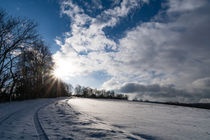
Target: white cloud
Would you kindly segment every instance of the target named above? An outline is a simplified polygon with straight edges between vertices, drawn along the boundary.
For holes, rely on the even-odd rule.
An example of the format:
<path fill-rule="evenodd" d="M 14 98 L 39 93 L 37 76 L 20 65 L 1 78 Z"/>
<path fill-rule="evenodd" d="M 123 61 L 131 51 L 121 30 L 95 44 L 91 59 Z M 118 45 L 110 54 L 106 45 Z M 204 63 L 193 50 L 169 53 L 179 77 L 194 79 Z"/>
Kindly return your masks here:
<path fill-rule="evenodd" d="M 111 78 L 111 79 L 103 83 L 103 88 L 107 90 L 119 89 L 121 85 L 121 83 L 115 79 L 113 78 Z"/>
<path fill-rule="evenodd" d="M 120 6 L 116 6 L 112 9 L 106 10 L 94 18 L 89 16 L 77 5 L 76 5 L 71 1 L 66 1 L 61 5 L 62 9 L 61 13 L 68 15 L 71 19 L 71 31 L 68 32 L 63 43 L 57 39 L 56 40 L 57 44 L 61 46 L 61 50 L 54 55 L 54 58 L 59 69 L 65 69 L 65 75 L 68 76 L 84 75 L 96 71 L 105 71 L 113 77 L 102 85 L 102 87 L 110 89 L 119 88 L 123 83 L 132 82 L 145 85 L 156 84 L 162 86 L 172 84 L 176 85 L 177 91 L 184 89 L 188 91 L 192 91 L 196 83 L 196 80 L 205 77 L 209 77 L 210 73 L 209 64 L 210 66 L 210 59 L 209 54 L 210 50 L 209 45 L 210 27 L 208 23 L 210 23 L 210 7 L 208 1 L 186 0 L 180 0 L 176 1 L 170 0 L 165 4 L 169 8 L 165 11 L 160 11 L 160 13 L 165 13 L 166 16 L 162 17 L 161 14 L 156 15 L 150 22 L 143 23 L 132 29 L 126 32 L 126 36 L 120 39 L 118 43 L 106 37 L 106 36 L 102 28 L 110 26 L 116 26 L 119 22 L 121 17 L 127 16 L 133 9 L 138 8 L 144 3 L 148 3 L 148 1 L 123 0 L 120 4 Z M 108 52 L 104 51 L 106 46 L 114 51 Z M 165 17 L 167 17 L 164 22 L 162 22 Z"/>
<path fill-rule="evenodd" d="M 106 21 L 100 21 L 100 19 L 90 17 L 86 14 L 85 14 L 83 9 L 82 9 L 71 1 L 64 1 L 61 5 L 61 13 L 68 15 L 71 19 L 71 32 L 67 33 L 65 40 L 63 44 L 61 42 L 58 38 L 55 40 L 57 44 L 61 46 L 61 51 L 56 53 L 54 56 L 54 59 L 57 65 L 57 68 L 62 69 L 66 69 L 65 75 L 67 76 L 87 74 L 96 71 L 101 70 L 105 70 L 109 71 L 112 66 L 109 64 L 118 65 L 113 62 L 114 53 L 110 52 L 110 53 L 105 52 L 105 48 L 107 47 L 113 51 L 117 49 L 116 43 L 112 40 L 108 39 L 102 29 L 107 26 L 114 26 L 118 20 L 118 17 L 126 16 L 131 9 L 137 6 L 137 1 L 130 1 L 124 0 L 119 7 L 115 7 L 115 8 L 111 10 L 107 10 L 102 13 L 101 16 L 107 16 L 112 17 Z M 79 55 L 83 53 L 85 55 Z"/>
<path fill-rule="evenodd" d="M 109 9 L 105 11 L 104 12 L 104 16 L 110 16 L 116 18 L 126 16 L 132 8 L 137 7 L 139 5 L 139 1 L 133 0 L 123 0 L 120 5 L 121 6 L 118 6 L 113 9 Z"/>

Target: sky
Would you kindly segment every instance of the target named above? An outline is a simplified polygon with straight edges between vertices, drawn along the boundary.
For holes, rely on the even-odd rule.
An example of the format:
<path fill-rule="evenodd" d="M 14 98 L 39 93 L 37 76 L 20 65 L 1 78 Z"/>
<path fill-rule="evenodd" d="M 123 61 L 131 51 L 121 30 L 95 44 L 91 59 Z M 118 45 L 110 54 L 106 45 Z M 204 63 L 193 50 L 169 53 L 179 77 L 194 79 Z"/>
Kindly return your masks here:
<path fill-rule="evenodd" d="M 38 23 L 38 30 L 47 44 L 49 45 L 56 65 L 56 69 L 55 73 L 63 80 L 74 85 L 78 84 L 95 88 L 102 88 L 128 94 L 134 97 L 151 100 L 166 101 L 197 102 L 210 102 L 210 24 L 210 0 L 118 0 L 28 0 L 0 0 L 0 7 L 5 9 L 8 13 L 15 16 L 28 17 Z"/>

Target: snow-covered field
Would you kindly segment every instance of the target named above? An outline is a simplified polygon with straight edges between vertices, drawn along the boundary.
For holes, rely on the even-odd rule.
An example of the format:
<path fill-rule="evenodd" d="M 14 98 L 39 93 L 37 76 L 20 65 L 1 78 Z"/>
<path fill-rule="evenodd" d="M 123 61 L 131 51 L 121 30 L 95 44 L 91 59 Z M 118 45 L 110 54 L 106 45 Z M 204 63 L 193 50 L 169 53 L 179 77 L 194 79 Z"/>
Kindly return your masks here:
<path fill-rule="evenodd" d="M 175 140 L 186 140 L 190 139 L 199 140 L 210 140 L 210 110 L 173 106 L 144 103 L 126 101 L 114 100 L 89 99 L 75 98 L 58 98 L 56 99 L 41 99 L 24 101 L 20 102 L 4 103 L 0 104 L 0 139 L 27 139 L 25 140 L 41 139 L 45 140 L 50 139 L 58 139 L 67 140 L 76 139 L 74 140 L 82 139 L 129 139 L 133 140 L 138 139 L 154 140 L 158 139 Z"/>

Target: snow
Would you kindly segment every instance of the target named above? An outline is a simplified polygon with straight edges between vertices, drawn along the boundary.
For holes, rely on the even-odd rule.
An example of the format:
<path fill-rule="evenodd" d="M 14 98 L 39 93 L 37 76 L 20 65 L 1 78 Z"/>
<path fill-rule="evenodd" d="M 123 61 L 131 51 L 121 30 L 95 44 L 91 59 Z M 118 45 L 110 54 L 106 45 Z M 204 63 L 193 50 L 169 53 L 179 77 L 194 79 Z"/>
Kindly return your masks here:
<path fill-rule="evenodd" d="M 184 139 L 186 140 L 191 139 L 198 140 L 196 139 L 209 140 L 210 138 L 210 110 L 176 106 L 145 103 L 127 101 L 115 100 L 90 99 L 78 98 L 57 98 L 55 99 L 38 99 L 19 102 L 5 103 L 0 104 L 0 139 L 6 140 L 7 139 L 13 139 L 17 140 L 22 139 L 41 139 L 45 140 L 50 139 L 50 140 L 63 139 L 75 139 L 79 140 L 88 139 L 133 139 L 131 140 L 139 139 L 154 140 L 158 139 L 175 140 Z"/>
<path fill-rule="evenodd" d="M 41 107 L 51 103 L 57 99 L 40 99 L 36 100 L 31 100 L 18 102 L 6 103 L 0 104 L 0 139 L 2 140 L 15 139 L 13 140 L 25 139 L 36 140 L 38 139 L 38 135 L 35 127 L 34 120 L 33 122 L 35 112 Z"/>
<path fill-rule="evenodd" d="M 185 107 L 165 105 L 146 103 L 135 102 L 127 101 L 105 100 L 83 99 L 78 98 L 67 101 L 73 107 L 71 108 L 89 116 L 93 116 L 111 124 L 111 125 L 123 130 L 125 132 L 147 139 L 160 139 L 181 140 L 186 139 L 184 140 L 192 139 L 196 140 L 200 139 L 205 140 L 210 140 L 210 110 L 201 109 Z"/>

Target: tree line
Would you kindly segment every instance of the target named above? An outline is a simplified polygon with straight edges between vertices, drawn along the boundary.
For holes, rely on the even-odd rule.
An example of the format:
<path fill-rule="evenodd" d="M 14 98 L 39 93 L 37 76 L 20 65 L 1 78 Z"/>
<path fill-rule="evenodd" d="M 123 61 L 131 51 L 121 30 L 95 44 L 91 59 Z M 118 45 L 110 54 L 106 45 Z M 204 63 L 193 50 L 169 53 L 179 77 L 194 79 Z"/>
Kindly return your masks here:
<path fill-rule="evenodd" d="M 16 18 L 8 15 L 4 10 L 0 10 L 0 101 L 7 101 L 12 99 L 19 100 L 30 99 L 34 98 L 47 97 L 51 97 L 66 96 L 69 94 L 68 89 L 69 88 L 67 84 L 56 78 L 51 74 L 53 70 L 54 64 L 52 60 L 52 55 L 49 50 L 49 48 L 44 42 L 41 38 L 36 29 L 37 25 L 33 21 L 26 19 Z"/>
<path fill-rule="evenodd" d="M 88 98 L 99 98 L 114 99 L 122 99 L 127 100 L 128 98 L 128 96 L 123 94 L 118 94 L 120 93 L 116 94 L 112 89 L 111 91 L 109 90 L 107 91 L 103 89 L 102 90 L 94 89 L 93 89 L 89 87 L 83 87 L 79 85 L 77 85 L 74 89 L 74 96 Z"/>

